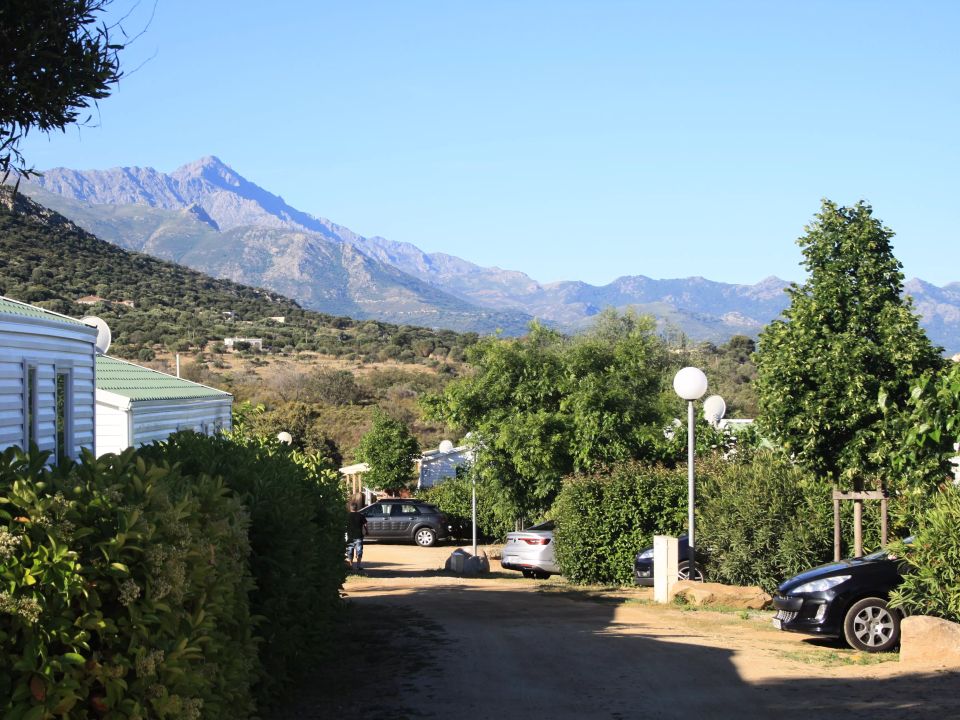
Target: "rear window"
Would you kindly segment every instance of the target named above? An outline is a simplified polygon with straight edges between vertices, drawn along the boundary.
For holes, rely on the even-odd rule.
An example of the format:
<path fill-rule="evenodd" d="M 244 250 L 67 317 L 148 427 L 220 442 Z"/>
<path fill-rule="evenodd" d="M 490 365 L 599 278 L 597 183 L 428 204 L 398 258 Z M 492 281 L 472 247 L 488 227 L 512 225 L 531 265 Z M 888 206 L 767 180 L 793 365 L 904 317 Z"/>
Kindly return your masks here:
<path fill-rule="evenodd" d="M 555 524 L 553 520 L 549 520 L 539 524 L 526 528 L 526 531 L 553 531 L 555 528 Z"/>

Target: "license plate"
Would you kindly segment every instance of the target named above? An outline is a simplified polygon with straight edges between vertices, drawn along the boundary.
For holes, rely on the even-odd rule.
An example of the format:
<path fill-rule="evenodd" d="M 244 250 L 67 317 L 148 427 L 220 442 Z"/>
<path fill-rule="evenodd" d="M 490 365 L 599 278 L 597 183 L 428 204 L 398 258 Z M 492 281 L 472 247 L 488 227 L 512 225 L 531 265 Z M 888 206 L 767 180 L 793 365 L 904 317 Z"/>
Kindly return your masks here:
<path fill-rule="evenodd" d="M 782 622 L 780 618 L 773 618 L 772 623 L 774 628 L 779 629 L 777 630 L 782 629 Z"/>

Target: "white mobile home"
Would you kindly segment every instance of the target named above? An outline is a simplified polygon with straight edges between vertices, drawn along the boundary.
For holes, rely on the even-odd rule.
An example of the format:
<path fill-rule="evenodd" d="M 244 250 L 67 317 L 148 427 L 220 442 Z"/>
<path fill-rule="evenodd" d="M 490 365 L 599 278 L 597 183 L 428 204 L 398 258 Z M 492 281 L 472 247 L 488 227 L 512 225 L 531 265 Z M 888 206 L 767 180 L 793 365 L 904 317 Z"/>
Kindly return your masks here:
<path fill-rule="evenodd" d="M 96 423 L 97 455 L 120 452 L 129 447 L 136 447 L 166 438 L 179 430 L 190 430 L 209 435 L 231 427 L 232 394 L 105 355 L 96 357 Z"/>
<path fill-rule="evenodd" d="M 32 444 L 52 453 L 54 462 L 65 457 L 78 458 L 82 447 L 93 449 L 95 445 L 94 364 L 97 329 L 72 318 L 0 296 L 0 449 L 16 445 L 24 449 Z"/>

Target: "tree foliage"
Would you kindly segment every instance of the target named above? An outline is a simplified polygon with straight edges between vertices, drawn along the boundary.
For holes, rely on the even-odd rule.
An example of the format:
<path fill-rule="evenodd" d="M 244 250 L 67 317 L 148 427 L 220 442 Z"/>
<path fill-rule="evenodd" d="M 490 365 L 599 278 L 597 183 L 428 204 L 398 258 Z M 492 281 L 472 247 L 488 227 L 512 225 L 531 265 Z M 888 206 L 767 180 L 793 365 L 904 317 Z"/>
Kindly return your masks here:
<path fill-rule="evenodd" d="M 472 375 L 452 382 L 442 395 L 433 396 L 425 402 L 430 415 L 473 434 L 479 443 L 476 466 L 481 475 L 505 486 L 522 516 L 533 517 L 550 506 L 564 476 L 576 472 L 589 472 L 603 465 L 628 459 L 651 456 L 658 437 L 662 441 L 662 425 L 666 412 L 662 394 L 667 357 L 662 341 L 654 334 L 654 323 L 649 317 L 606 315 L 589 334 L 569 339 L 534 322 L 528 335 L 521 339 L 485 338 L 470 350 L 468 358 L 475 370 Z"/>
<path fill-rule="evenodd" d="M 803 285 L 790 287 L 791 304 L 781 320 L 774 321 L 761 333 L 756 361 L 761 427 L 767 435 L 821 477 L 856 487 L 866 476 L 881 474 L 882 468 L 872 451 L 882 430 L 882 413 L 876 399 L 883 392 L 894 403 L 903 403 L 913 379 L 943 362 L 919 325 L 909 300 L 902 296 L 903 276 L 890 244 L 894 233 L 873 217 L 872 208 L 863 201 L 848 209 L 825 200 L 818 215 L 799 240 L 809 277 Z"/>
<path fill-rule="evenodd" d="M 121 77 L 118 53 L 124 46 L 111 37 L 111 28 L 99 20 L 111 0 L 62 0 L 58 2 L 39 2 L 35 0 L 5 0 L 0 5 L 0 176 L 5 180 L 11 170 L 24 175 L 32 174 L 19 149 L 20 143 L 32 129 L 47 133 L 64 129 L 78 120 L 82 112 L 110 93 L 112 87 Z"/>
<path fill-rule="evenodd" d="M 938 616 L 956 622 L 960 622 L 960 488 L 951 486 L 936 494 L 923 516 L 912 546 L 900 546 L 896 551 L 904 556 L 910 571 L 906 573 L 904 581 L 891 596 L 891 605 L 902 608 L 910 613 Z"/>
<path fill-rule="evenodd" d="M 413 462 L 419 454 L 419 446 L 404 423 L 394 419 L 380 411 L 376 411 L 371 429 L 361 438 L 357 453 L 357 458 L 371 466 L 364 478 L 365 482 L 371 487 L 393 493 L 408 487 L 413 478 Z"/>

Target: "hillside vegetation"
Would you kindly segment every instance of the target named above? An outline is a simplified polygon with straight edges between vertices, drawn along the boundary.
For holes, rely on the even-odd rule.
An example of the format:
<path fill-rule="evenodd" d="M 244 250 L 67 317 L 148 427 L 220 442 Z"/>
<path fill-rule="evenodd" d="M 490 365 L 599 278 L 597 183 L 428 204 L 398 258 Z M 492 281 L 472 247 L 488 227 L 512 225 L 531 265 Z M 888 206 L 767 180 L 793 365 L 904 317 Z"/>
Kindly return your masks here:
<path fill-rule="evenodd" d="M 463 350 L 475 341 L 477 335 L 337 317 L 302 309 L 296 302 L 272 292 L 210 277 L 175 264 L 120 249 L 82 230 L 61 216 L 19 195 L 12 203 L 9 188 L 0 188 L 0 250 L 4 259 L 0 266 L 0 294 L 72 316 L 96 313 L 109 323 L 114 337 L 113 355 L 149 360 L 153 352 L 165 349 L 183 351 L 200 349 L 229 337 L 261 337 L 266 354 L 311 352 L 369 360 L 394 360 L 409 363 L 462 358 Z M 80 297 L 96 295 L 107 300 L 92 307 L 75 303 Z"/>

